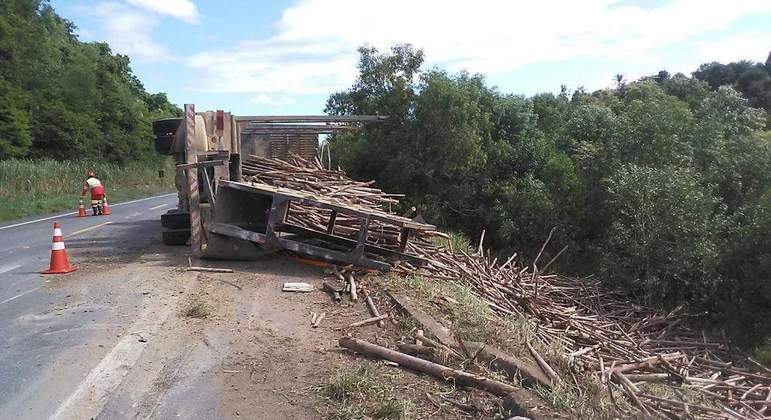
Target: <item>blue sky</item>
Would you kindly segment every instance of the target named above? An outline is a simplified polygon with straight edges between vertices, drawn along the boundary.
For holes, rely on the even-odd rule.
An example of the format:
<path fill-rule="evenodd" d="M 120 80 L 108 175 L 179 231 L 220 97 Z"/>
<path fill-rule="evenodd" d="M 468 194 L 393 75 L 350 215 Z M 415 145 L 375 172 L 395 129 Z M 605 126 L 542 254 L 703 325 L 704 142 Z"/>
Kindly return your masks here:
<path fill-rule="evenodd" d="M 485 74 L 489 83 L 503 92 L 530 95 L 540 92 L 558 92 L 561 85 L 594 89 L 610 85 L 618 72 L 632 79 L 661 70 L 690 73 L 702 62 L 747 59 L 763 62 L 771 49 L 771 0 L 657 0 L 509 1 L 399 0 L 373 2 L 362 0 L 252 1 L 244 0 L 51 0 L 58 13 L 76 23 L 81 41 L 108 41 L 114 51 L 130 55 L 133 69 L 148 90 L 167 92 L 173 103 L 194 103 L 198 109 L 224 109 L 240 115 L 321 113 L 329 93 L 349 87 L 356 77 L 356 47 L 366 44 L 386 49 L 395 43 L 407 42 L 424 49 L 427 67 L 436 66 L 455 72 L 463 70 Z"/>

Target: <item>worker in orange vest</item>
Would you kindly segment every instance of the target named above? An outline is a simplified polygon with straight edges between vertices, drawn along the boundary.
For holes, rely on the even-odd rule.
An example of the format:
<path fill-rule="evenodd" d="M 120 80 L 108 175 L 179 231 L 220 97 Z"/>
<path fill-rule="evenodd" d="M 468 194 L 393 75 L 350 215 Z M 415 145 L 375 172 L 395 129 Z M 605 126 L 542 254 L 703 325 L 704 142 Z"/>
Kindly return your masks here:
<path fill-rule="evenodd" d="M 92 168 L 87 171 L 87 178 L 83 186 L 81 193 L 81 200 L 90 189 L 91 196 L 91 204 L 94 216 L 102 215 L 103 211 L 103 204 L 105 197 L 105 190 L 100 180 L 96 178 L 96 174 Z"/>

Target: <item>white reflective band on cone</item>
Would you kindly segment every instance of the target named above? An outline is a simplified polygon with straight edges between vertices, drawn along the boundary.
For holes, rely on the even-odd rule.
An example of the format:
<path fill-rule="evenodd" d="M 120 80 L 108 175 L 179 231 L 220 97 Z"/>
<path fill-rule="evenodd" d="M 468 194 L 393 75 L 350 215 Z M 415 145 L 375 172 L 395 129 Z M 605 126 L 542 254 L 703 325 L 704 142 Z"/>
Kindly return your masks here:
<path fill-rule="evenodd" d="M 52 245 L 52 249 L 53 251 L 60 250 L 64 250 L 65 248 L 64 242 L 53 242 Z"/>
<path fill-rule="evenodd" d="M 54 236 L 62 236 L 62 233 L 60 228 L 56 228 L 54 231 Z"/>

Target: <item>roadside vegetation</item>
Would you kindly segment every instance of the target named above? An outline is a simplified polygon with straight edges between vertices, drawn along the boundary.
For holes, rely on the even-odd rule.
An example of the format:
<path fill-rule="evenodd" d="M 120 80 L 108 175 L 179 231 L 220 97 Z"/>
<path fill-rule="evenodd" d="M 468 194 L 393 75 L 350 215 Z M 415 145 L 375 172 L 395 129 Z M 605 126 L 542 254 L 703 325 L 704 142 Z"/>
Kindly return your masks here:
<path fill-rule="evenodd" d="M 487 85 L 483 76 L 423 68 L 423 52 L 402 44 L 385 53 L 373 48 L 360 48 L 359 78 L 350 89 L 330 95 L 326 109 L 329 114 L 378 114 L 388 116 L 386 121 L 328 139 L 334 161 L 356 179 L 374 179 L 383 190 L 405 193 L 404 208 L 415 206 L 426 220 L 471 238 L 475 248 L 484 229 L 484 246 L 503 259 L 517 251 L 524 262 L 532 261 L 552 229 L 555 234 L 540 260 L 547 261 L 567 247 L 551 269 L 570 274 L 599 275 L 611 287 L 621 289 L 647 305 L 670 309 L 683 305 L 693 322 L 724 331 L 745 347 L 762 345 L 771 332 L 771 162 L 771 62 L 707 63 L 690 75 L 661 72 L 631 82 L 618 74 L 614 87 L 591 92 L 581 88 L 529 97 L 507 94 Z"/>
<path fill-rule="evenodd" d="M 8 160 L 0 161 L 0 222 L 33 215 L 62 211 L 76 211 L 80 192 L 85 179 L 86 170 L 90 167 L 94 168 L 107 190 L 108 203 L 112 204 L 132 199 L 166 193 L 174 191 L 174 167 L 170 160 L 158 157 L 154 159 L 142 162 L 130 162 L 123 165 L 83 161 L 25 160 Z M 83 204 L 89 209 L 88 194 Z M 159 170 L 163 173 L 162 179 Z"/>
<path fill-rule="evenodd" d="M 94 166 L 99 178 L 106 184 L 110 203 L 172 191 L 174 174 L 169 163 L 154 152 L 151 122 L 156 119 L 178 116 L 182 110 L 169 102 L 163 93 L 148 93 L 133 73 L 128 56 L 112 53 L 107 43 L 78 41 L 75 23 L 58 16 L 47 0 L 12 0 L 0 2 L 0 221 L 50 212 L 77 209 L 77 200 L 87 167 Z M 157 170 L 164 170 L 166 177 L 159 180 Z"/>
<path fill-rule="evenodd" d="M 154 154 L 151 122 L 156 119 L 181 115 L 181 110 L 169 102 L 163 93 L 149 94 L 131 70 L 129 57 L 112 53 L 108 44 L 100 42 L 82 42 L 78 40 L 74 23 L 57 15 L 47 0 L 11 0 L 0 2 L 0 107 L 0 160 L 15 158 L 51 158 L 59 160 L 88 159 L 122 163 L 144 159 Z"/>
<path fill-rule="evenodd" d="M 350 420 L 364 418 L 401 420 L 409 418 L 412 407 L 412 401 L 394 398 L 393 391 L 386 384 L 384 379 L 374 367 L 366 363 L 353 368 L 333 371 L 326 381 L 313 387 L 320 395 L 327 400 L 332 408 L 328 418 L 338 420 Z"/>
<path fill-rule="evenodd" d="M 198 300 L 193 300 L 195 301 L 190 302 L 186 308 L 183 313 L 184 316 L 190 318 L 204 319 L 209 317 L 211 314 L 211 309 L 209 305 L 202 301 Z"/>

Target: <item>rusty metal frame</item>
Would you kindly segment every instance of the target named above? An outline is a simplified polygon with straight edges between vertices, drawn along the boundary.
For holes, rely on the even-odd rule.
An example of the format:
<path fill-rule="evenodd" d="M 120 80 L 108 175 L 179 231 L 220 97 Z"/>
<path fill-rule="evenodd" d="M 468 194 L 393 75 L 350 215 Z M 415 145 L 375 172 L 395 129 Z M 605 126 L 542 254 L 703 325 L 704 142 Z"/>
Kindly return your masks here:
<path fill-rule="evenodd" d="M 301 192 L 291 190 L 266 188 L 238 182 L 222 181 L 218 187 L 220 191 L 228 189 L 244 191 L 270 197 L 270 207 L 264 232 L 258 232 L 240 227 L 232 223 L 212 222 L 208 227 L 209 232 L 254 242 L 270 251 L 285 249 L 327 261 L 347 263 L 388 272 L 390 267 L 389 263 L 370 257 L 375 256 L 387 259 L 401 259 L 417 265 L 424 265 L 427 261 L 422 258 L 404 253 L 410 232 L 414 230 L 431 230 L 433 226 L 419 223 L 397 216 L 365 209 L 348 207 L 342 204 L 303 196 Z M 286 219 L 292 204 L 314 207 L 329 210 L 331 214 L 325 231 L 320 231 L 288 223 Z M 378 220 L 401 227 L 400 250 L 393 250 L 367 243 L 370 220 Z M 359 229 L 356 240 L 334 235 L 334 224 L 338 213 L 356 217 L 360 220 Z M 330 246 L 312 244 L 313 240 L 320 240 Z"/>

